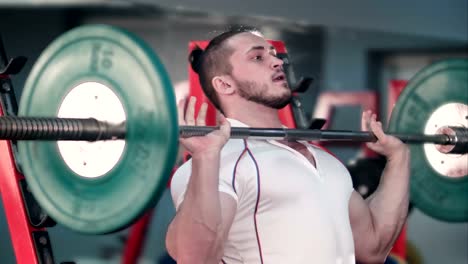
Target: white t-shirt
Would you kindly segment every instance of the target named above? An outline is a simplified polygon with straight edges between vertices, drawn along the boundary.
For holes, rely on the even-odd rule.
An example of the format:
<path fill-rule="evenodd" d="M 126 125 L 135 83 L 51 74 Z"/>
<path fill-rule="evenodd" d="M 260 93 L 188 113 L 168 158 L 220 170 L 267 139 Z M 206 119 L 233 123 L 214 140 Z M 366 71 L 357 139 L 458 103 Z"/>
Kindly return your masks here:
<path fill-rule="evenodd" d="M 226 242 L 222 263 L 231 264 L 309 264 L 313 263 L 328 264 L 355 264 L 354 246 L 348 211 L 349 198 L 353 190 L 351 178 L 345 166 L 333 156 L 318 147 L 303 142 L 315 158 L 317 169 L 301 154 L 295 150 L 274 140 L 232 139 L 222 149 L 219 180 L 219 191 L 229 194 L 237 203 L 237 211 Z M 191 172 L 191 163 L 189 160 L 177 170 L 172 179 L 171 188 L 172 198 L 177 209 L 182 202 Z M 232 127 L 246 127 L 246 125 L 236 120 L 228 119 Z"/>

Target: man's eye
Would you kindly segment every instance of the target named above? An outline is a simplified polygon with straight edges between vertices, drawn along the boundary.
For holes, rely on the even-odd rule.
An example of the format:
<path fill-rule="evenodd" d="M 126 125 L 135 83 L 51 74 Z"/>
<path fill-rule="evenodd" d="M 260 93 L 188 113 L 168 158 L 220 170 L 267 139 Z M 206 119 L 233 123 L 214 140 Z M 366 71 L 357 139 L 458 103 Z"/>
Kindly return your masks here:
<path fill-rule="evenodd" d="M 257 55 L 259 56 L 255 56 L 253 59 L 256 61 L 260 61 L 264 59 L 263 58 L 261 55 Z"/>

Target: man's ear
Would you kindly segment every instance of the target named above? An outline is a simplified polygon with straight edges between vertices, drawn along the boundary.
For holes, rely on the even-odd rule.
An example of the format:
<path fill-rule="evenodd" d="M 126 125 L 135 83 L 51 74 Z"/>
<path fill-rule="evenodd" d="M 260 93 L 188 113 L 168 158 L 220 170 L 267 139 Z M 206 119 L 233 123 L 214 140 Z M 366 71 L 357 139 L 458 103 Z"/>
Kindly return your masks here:
<path fill-rule="evenodd" d="M 212 80 L 212 84 L 216 91 L 221 94 L 226 94 L 226 95 L 234 93 L 233 81 L 232 80 L 229 76 L 225 75 L 221 76 L 215 76 Z"/>

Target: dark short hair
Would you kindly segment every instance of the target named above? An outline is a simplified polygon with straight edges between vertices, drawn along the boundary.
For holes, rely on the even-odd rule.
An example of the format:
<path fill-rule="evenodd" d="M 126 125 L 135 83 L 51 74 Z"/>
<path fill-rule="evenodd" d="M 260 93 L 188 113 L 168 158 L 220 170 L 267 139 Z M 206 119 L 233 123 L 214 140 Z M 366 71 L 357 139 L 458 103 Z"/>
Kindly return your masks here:
<path fill-rule="evenodd" d="M 236 35 L 242 33 L 259 31 L 252 27 L 241 26 L 239 27 L 232 28 L 216 36 L 210 41 L 205 50 L 203 50 L 199 47 L 196 47 L 190 54 L 189 59 L 192 68 L 197 74 L 198 72 L 201 87 L 206 96 L 218 110 L 222 111 L 219 100 L 219 98 L 212 84 L 212 80 L 215 76 L 225 74 L 231 74 L 232 70 L 232 66 L 227 58 L 231 56 L 234 50 L 226 44 L 227 40 Z"/>

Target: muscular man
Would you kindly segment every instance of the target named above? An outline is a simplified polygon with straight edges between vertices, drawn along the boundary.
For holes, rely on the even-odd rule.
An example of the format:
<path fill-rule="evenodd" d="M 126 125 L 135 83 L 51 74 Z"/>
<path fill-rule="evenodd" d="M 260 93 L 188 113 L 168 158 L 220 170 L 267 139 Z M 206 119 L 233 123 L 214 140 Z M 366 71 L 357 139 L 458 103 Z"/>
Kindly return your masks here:
<path fill-rule="evenodd" d="M 383 263 L 407 217 L 409 181 L 409 148 L 396 138 L 385 134 L 375 115 L 368 111 L 362 114 L 362 128 L 373 132 L 378 138 L 377 142 L 368 144 L 371 149 L 387 157 L 387 164 L 377 191 L 365 201 L 353 189 L 350 175 L 346 169 L 336 158 L 319 148 L 306 142 L 248 139 L 229 139 L 230 127 L 282 127 L 276 111 L 289 103 L 291 95 L 282 66 L 284 62 L 277 57 L 275 49 L 262 37 L 257 34 L 241 30 L 225 32 L 213 39 L 199 57 L 194 57 L 193 66 L 199 74 L 201 84 L 206 95 L 223 114 L 219 117 L 222 128 L 206 136 L 181 139 L 181 143 L 191 154 L 192 158 L 178 169 L 172 180 L 172 197 L 178 212 L 168 228 L 166 243 L 170 255 L 180 263 L 200 264 L 235 263 L 295 264 L 326 263 L 348 264 L 357 261 L 368 263 Z M 185 112 L 183 103 L 179 105 L 179 122 L 183 125 L 205 125 L 206 105 L 202 106 L 195 119 L 195 99 L 191 97 Z"/>

